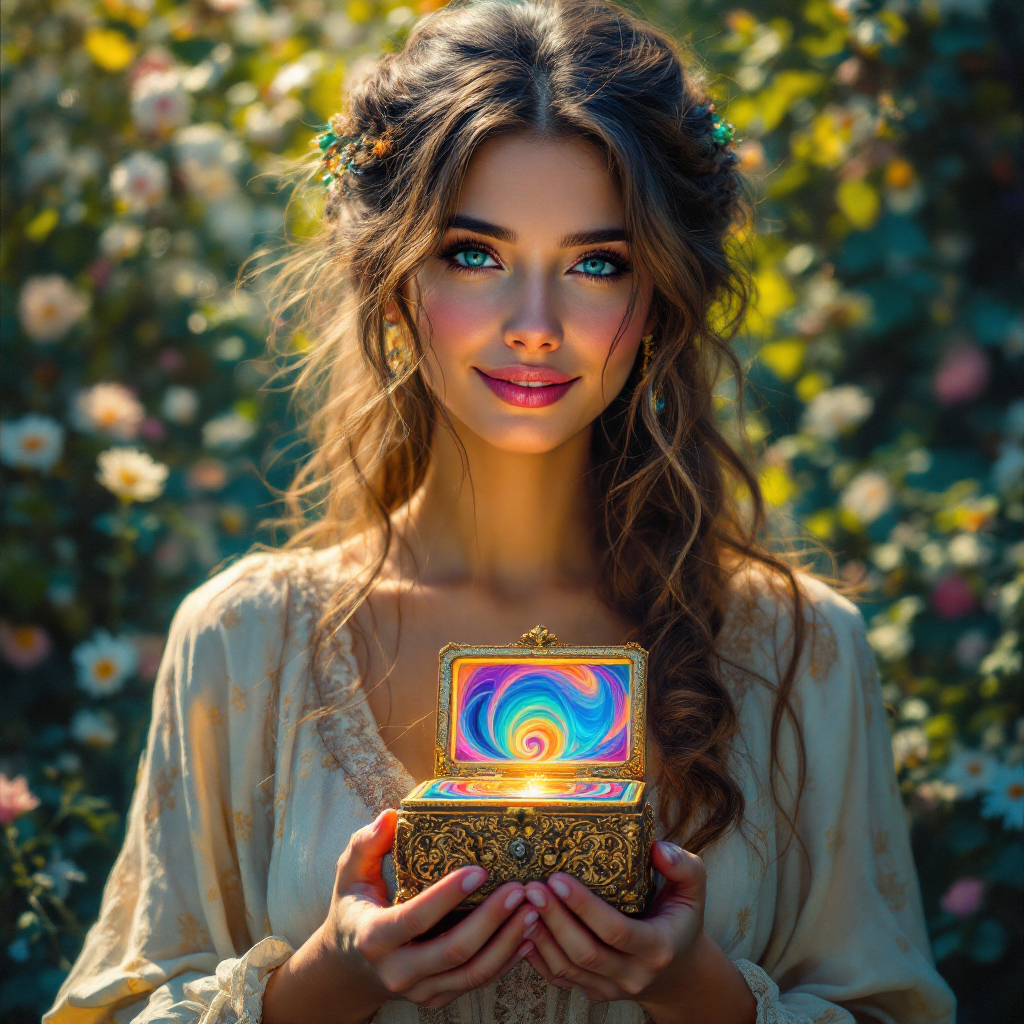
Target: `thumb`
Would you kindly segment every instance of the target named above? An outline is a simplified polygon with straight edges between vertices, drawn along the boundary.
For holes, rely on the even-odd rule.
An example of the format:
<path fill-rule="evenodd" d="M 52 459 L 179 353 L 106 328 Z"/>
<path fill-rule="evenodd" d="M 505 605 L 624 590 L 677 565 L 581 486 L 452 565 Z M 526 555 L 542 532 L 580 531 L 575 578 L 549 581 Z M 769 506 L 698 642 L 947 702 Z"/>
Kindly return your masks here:
<path fill-rule="evenodd" d="M 660 911 L 668 910 L 670 906 L 681 909 L 685 907 L 702 913 L 706 894 L 706 870 L 702 859 L 670 842 L 660 841 L 655 843 L 652 853 L 653 864 L 667 881 L 659 896 Z"/>
<path fill-rule="evenodd" d="M 372 823 L 353 833 L 346 848 L 339 859 L 337 867 L 335 890 L 338 896 L 354 890 L 375 899 L 383 899 L 385 891 L 381 870 L 382 858 L 392 849 L 397 823 L 397 811 L 391 808 L 385 808 Z"/>

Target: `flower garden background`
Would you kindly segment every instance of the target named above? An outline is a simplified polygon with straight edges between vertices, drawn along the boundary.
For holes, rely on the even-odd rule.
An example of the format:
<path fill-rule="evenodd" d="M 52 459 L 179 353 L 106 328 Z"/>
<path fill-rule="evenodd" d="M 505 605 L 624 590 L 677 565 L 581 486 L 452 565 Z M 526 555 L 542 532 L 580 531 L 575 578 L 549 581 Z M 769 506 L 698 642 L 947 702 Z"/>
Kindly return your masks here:
<path fill-rule="evenodd" d="M 286 479 L 294 438 L 285 396 L 267 384 L 277 365 L 265 349 L 268 326 L 258 290 L 233 287 L 240 264 L 257 245 L 310 229 L 309 211 L 275 183 L 283 160 L 306 154 L 317 129 L 339 106 L 344 82 L 382 47 L 399 46 L 413 20 L 432 5 L 370 0 L 5 0 L 2 12 L 2 375 L 0 574 L 0 770 L 0 1020 L 33 1021 L 49 1004 L 92 919 L 121 836 L 166 627 L 179 599 L 224 560 L 271 536 L 259 524 L 273 513 L 272 488 Z M 1022 1019 L 1024 762 L 1021 635 L 1024 593 L 1024 178 L 1021 165 L 1024 10 L 1015 0 L 755 0 L 738 10 L 716 0 L 661 0 L 642 9 L 696 48 L 714 80 L 718 110 L 733 123 L 756 196 L 756 231 L 743 240 L 759 294 L 740 344 L 761 398 L 746 428 L 763 452 L 762 481 L 771 503 L 835 552 L 843 578 L 863 585 L 863 607 L 890 706 L 893 750 L 913 830 L 934 956 L 957 992 L 964 1024 Z M 732 416 L 727 383 L 720 414 Z"/>

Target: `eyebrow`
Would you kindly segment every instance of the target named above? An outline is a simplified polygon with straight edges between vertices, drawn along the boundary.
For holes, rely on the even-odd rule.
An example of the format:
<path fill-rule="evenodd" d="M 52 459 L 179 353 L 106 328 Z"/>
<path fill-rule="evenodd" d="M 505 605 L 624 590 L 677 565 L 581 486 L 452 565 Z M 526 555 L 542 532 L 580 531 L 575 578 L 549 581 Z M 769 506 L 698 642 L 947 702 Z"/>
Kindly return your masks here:
<path fill-rule="evenodd" d="M 519 240 L 516 231 L 482 220 L 464 215 L 456 215 L 449 222 L 449 228 L 460 228 L 472 231 L 512 244 Z M 589 231 L 573 232 L 563 237 L 559 243 L 559 247 L 565 249 L 574 248 L 586 245 L 627 240 L 625 232 L 623 228 L 603 228 Z"/>

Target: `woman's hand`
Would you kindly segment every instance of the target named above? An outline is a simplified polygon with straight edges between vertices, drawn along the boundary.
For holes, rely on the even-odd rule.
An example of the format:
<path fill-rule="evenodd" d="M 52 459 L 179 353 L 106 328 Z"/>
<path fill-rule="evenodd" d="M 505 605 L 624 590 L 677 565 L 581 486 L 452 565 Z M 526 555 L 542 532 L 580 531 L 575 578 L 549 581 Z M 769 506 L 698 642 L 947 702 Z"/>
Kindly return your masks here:
<path fill-rule="evenodd" d="M 392 847 L 398 815 L 388 808 L 372 824 L 354 833 L 338 864 L 332 902 L 326 921 L 294 955 L 271 975 L 264 997 L 263 1024 L 358 1024 L 370 1018 L 387 1000 L 404 999 L 424 1006 L 443 1007 L 467 991 L 489 985 L 534 949 L 528 938 L 538 925 L 537 914 L 524 899 L 523 886 L 516 881 L 501 886 L 457 925 L 435 939 L 416 941 L 485 881 L 487 873 L 478 866 L 461 867 L 405 903 L 390 906 L 381 872 L 382 858 Z"/>
<path fill-rule="evenodd" d="M 534 969 L 554 985 L 581 989 L 590 1001 L 632 1000 L 642 1005 L 658 1024 L 681 1022 L 693 1024 L 754 1024 L 757 1004 L 740 972 L 703 929 L 706 877 L 702 860 L 671 843 L 657 842 L 652 853 L 653 863 L 666 880 L 649 915 L 642 920 L 628 917 L 607 904 L 576 879 L 563 873 L 554 873 L 545 884 L 530 881 L 526 888 L 527 899 L 541 912 L 542 923 L 532 937 L 536 949 L 527 956 Z"/>

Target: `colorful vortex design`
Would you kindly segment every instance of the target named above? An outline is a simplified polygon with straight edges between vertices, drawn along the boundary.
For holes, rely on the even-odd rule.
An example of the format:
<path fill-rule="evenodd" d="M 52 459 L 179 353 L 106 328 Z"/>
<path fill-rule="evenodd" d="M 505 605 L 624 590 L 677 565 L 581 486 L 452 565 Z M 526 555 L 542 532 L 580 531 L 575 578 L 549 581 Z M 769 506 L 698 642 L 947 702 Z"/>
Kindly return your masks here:
<path fill-rule="evenodd" d="M 584 801 L 617 801 L 633 798 L 638 783 L 609 780 L 564 780 L 532 778 L 526 779 L 437 779 L 426 782 L 411 797 L 426 800 L 446 799 L 463 800 L 487 800 L 519 802 Z"/>
<path fill-rule="evenodd" d="M 630 662 L 578 662 L 532 663 L 467 659 L 453 665 L 456 677 L 454 759 L 471 762 L 585 762 L 622 763 L 630 758 Z"/>

